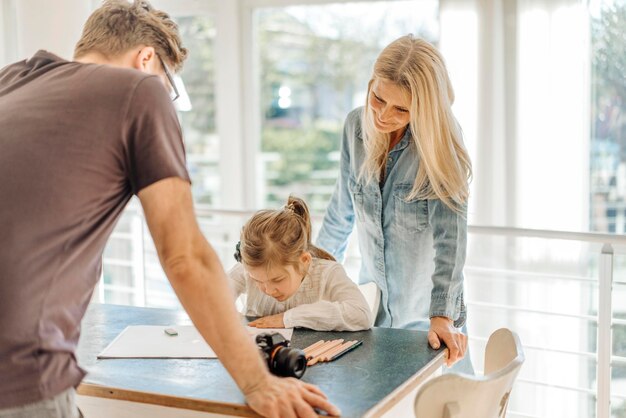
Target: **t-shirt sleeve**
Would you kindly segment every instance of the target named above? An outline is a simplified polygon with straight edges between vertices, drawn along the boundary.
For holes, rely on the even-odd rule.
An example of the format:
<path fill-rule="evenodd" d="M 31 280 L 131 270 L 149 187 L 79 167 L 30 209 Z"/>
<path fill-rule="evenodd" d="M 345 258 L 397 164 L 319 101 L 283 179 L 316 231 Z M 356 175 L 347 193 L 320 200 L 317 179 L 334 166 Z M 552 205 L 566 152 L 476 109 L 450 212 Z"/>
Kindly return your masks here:
<path fill-rule="evenodd" d="M 131 97 L 125 120 L 126 150 L 126 168 L 132 192 L 136 194 L 142 189 L 160 180 L 171 177 L 177 177 L 190 181 L 189 175 L 186 168 L 185 153 L 179 121 L 174 107 L 170 98 L 158 77 L 145 77 L 138 83 Z"/>

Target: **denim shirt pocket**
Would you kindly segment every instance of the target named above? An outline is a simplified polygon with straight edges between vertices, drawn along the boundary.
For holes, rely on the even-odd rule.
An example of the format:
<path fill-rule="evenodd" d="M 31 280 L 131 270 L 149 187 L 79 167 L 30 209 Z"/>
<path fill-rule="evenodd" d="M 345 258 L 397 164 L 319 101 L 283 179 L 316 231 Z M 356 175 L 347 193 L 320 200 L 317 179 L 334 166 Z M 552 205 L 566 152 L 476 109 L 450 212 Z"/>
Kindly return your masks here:
<path fill-rule="evenodd" d="M 394 214 L 395 218 L 394 222 L 396 226 L 405 231 L 410 232 L 420 232 L 427 228 L 428 224 L 428 201 L 415 199 L 407 200 L 407 197 L 410 193 L 412 189 L 412 184 L 408 183 L 400 183 L 395 185 L 393 190 L 394 202 Z"/>
<path fill-rule="evenodd" d="M 349 177 L 349 189 L 351 197 L 353 201 L 354 210 L 356 215 L 357 221 L 362 222 L 367 220 L 365 205 L 365 200 L 362 185 L 357 182 L 353 179 Z"/>

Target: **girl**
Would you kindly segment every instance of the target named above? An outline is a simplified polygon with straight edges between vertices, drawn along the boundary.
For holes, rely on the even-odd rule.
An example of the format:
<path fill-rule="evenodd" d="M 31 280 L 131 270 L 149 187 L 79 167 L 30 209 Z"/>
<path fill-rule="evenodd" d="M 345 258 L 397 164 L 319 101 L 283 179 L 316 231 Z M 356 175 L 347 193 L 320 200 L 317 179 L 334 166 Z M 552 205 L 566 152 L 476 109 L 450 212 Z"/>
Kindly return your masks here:
<path fill-rule="evenodd" d="M 228 273 L 237 298 L 241 293 L 246 295 L 245 316 L 261 317 L 247 325 L 262 328 L 304 327 L 321 331 L 353 331 L 369 329 L 373 321 L 370 309 L 359 289 L 348 277 L 342 266 L 329 254 L 311 244 L 311 223 L 308 209 L 303 200 L 290 196 L 284 209 L 259 211 L 244 225 L 235 256 L 238 262 Z"/>

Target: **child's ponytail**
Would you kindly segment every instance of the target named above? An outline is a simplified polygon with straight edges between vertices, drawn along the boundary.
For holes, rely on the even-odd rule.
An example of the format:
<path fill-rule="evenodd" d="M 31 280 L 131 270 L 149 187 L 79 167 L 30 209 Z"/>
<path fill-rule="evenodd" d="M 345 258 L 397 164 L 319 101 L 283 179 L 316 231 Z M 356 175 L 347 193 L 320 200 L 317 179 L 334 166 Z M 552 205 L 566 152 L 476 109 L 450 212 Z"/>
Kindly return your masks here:
<path fill-rule="evenodd" d="M 309 210 L 305 202 L 301 199 L 290 194 L 285 208 L 292 211 L 301 218 L 308 240 L 307 244 L 308 250 L 314 258 L 317 258 L 336 261 L 332 255 L 326 251 L 313 245 L 311 241 L 312 232 L 311 221 Z"/>
<path fill-rule="evenodd" d="M 263 210 L 256 213 L 243 227 L 238 252 L 237 250 L 238 260 L 251 267 L 268 266 L 272 264 L 291 265 L 298 266 L 301 254 L 306 251 L 316 258 L 331 260 L 335 261 L 334 257 L 327 252 L 311 244 L 311 220 L 309 210 L 305 202 L 298 197 L 290 196 L 285 206 L 278 210 Z"/>

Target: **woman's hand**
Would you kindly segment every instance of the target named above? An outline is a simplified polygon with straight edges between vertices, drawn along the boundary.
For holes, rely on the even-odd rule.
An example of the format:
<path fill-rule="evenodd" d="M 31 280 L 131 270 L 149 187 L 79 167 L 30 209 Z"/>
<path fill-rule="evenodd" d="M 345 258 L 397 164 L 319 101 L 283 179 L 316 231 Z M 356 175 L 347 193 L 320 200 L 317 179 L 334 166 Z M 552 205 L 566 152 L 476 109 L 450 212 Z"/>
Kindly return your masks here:
<path fill-rule="evenodd" d="M 278 378 L 270 375 L 266 381 L 260 382 L 256 387 L 244 390 L 246 401 L 253 410 L 264 417 L 275 418 L 283 417 L 296 418 L 315 418 L 319 415 L 312 408 L 316 408 L 325 411 L 334 416 L 340 415 L 340 410 L 330 403 L 324 394 L 318 387 L 293 378 Z"/>
<path fill-rule="evenodd" d="M 467 347 L 467 336 L 461 333 L 454 325 L 452 320 L 446 317 L 432 317 L 430 321 L 430 329 L 428 335 L 428 340 L 431 347 L 435 349 L 439 349 L 442 341 L 448 347 L 448 357 L 445 364 L 449 367 L 464 357 Z"/>
<path fill-rule="evenodd" d="M 283 321 L 283 317 L 284 313 L 273 315 L 260 318 L 248 323 L 248 326 L 260 328 L 284 328 L 285 326 Z"/>

